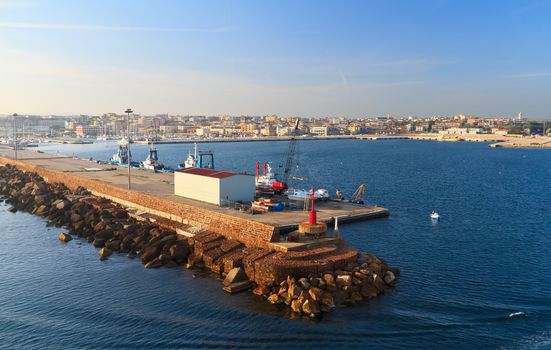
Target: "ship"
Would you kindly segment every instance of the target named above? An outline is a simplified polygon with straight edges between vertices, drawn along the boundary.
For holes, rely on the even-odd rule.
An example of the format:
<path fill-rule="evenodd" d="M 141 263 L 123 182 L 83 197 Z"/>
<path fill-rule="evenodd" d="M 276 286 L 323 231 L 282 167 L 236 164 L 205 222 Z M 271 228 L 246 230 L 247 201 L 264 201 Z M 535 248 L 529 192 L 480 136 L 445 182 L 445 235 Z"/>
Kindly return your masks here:
<path fill-rule="evenodd" d="M 128 141 L 124 138 L 122 138 L 122 139 L 118 141 L 118 148 L 117 153 L 113 154 L 113 155 L 110 160 L 110 163 L 116 165 L 121 165 L 128 166 L 128 158 L 129 153 L 128 146 Z"/>
<path fill-rule="evenodd" d="M 260 163 L 256 161 L 256 188 L 257 192 L 266 193 L 270 193 L 274 192 L 280 194 L 288 188 L 286 182 L 278 181 L 272 170 L 271 164 L 267 162 L 263 162 L 263 174 L 260 174 Z"/>
<path fill-rule="evenodd" d="M 163 164 L 159 162 L 157 150 L 153 144 L 152 143 L 149 149 L 149 154 L 145 161 L 141 162 L 140 167 L 141 168 L 156 171 L 164 171 L 165 169 L 164 165 Z"/>
<path fill-rule="evenodd" d="M 178 169 L 197 168 L 201 168 L 214 169 L 214 155 L 212 150 L 204 151 L 198 151 L 196 142 L 194 145 L 194 153 L 188 153 L 188 156 L 184 162 L 178 165 Z"/>

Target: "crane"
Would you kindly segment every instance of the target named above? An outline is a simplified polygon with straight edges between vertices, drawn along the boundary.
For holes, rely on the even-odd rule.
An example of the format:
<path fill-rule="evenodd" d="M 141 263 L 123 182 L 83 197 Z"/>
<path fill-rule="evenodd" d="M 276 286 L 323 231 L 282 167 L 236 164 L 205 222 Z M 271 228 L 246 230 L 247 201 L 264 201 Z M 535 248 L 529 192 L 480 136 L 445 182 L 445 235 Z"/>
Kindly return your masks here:
<path fill-rule="evenodd" d="M 287 157 L 284 170 L 282 181 L 287 183 L 289 179 L 291 170 L 294 165 L 293 163 L 294 161 L 297 146 L 297 142 L 296 137 L 299 124 L 299 119 L 298 117 L 291 133 L 291 137 L 288 150 Z"/>
<path fill-rule="evenodd" d="M 350 202 L 360 204 L 364 204 L 364 196 L 365 188 L 366 188 L 365 184 L 361 184 L 351 197 Z"/>

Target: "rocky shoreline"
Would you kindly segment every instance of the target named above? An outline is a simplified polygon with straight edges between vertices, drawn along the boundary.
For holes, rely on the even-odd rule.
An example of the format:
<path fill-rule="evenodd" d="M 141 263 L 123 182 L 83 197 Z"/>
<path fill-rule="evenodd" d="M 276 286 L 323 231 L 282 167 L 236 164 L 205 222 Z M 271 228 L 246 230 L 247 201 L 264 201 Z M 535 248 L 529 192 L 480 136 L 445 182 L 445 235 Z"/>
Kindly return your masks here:
<path fill-rule="evenodd" d="M 263 258 L 268 261 L 268 256 L 278 254 L 253 247 L 247 247 L 239 241 L 230 240 L 208 231 L 199 233 L 190 238 L 179 235 L 166 223 L 135 220 L 126 209 L 106 199 L 94 196 L 83 187 L 72 190 L 60 183 L 50 183 L 36 173 L 22 171 L 11 165 L 0 166 L 0 194 L 10 206 L 9 212 L 23 211 L 46 218 L 49 225 L 64 228 L 67 232 L 61 232 L 58 237 L 61 241 L 70 242 L 76 235 L 97 247 L 100 260 L 106 260 L 113 253 L 125 254 L 130 258 L 139 258 L 146 268 L 175 268 L 179 266 L 207 269 L 225 277 L 224 290 L 232 291 L 252 289 L 254 294 L 264 296 L 268 302 L 290 308 L 294 314 L 310 317 L 318 316 L 336 306 L 353 304 L 393 289 L 399 273 L 398 269 L 389 268 L 385 261 L 370 253 L 352 254 L 346 265 L 319 273 L 304 272 L 301 276 L 271 276 L 267 278 L 252 278 L 249 266 L 256 264 Z M 315 261 L 311 254 L 323 255 L 323 249 L 301 256 L 302 251 L 292 256 L 294 261 Z M 270 258 L 274 264 L 282 263 L 282 259 Z M 343 245 L 342 251 L 348 252 L 347 247 Z M 254 266 L 260 271 L 262 267 Z"/>

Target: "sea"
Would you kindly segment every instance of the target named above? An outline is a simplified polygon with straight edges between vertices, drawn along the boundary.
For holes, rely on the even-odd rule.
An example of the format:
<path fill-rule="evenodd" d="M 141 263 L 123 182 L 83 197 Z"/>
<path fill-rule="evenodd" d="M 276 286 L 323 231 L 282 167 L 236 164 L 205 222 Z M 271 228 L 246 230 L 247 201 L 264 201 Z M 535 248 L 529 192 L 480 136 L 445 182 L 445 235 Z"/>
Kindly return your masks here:
<path fill-rule="evenodd" d="M 534 149 L 494 149 L 483 143 L 394 140 L 326 140 L 299 142 L 298 165 L 313 186 L 335 192 L 337 188 L 349 198 L 360 184 L 366 184 L 365 202 L 389 208 L 391 215 L 387 218 L 340 226 L 344 240 L 362 250 L 377 254 L 402 271 L 394 291 L 353 306 L 336 308 L 318 320 L 298 318 L 250 293 L 228 295 L 222 291 L 220 280 L 191 270 L 179 269 L 144 269 L 140 262 L 117 254 L 102 262 L 93 246 L 78 238 L 66 244 L 57 239 L 60 229 L 47 226 L 44 219 L 20 212 L 13 214 L 0 209 L 0 349 L 224 349 L 239 348 L 264 349 L 551 349 L 551 151 Z M 199 150 L 213 149 L 217 169 L 254 173 L 256 161 L 270 161 L 277 172 L 287 155 L 289 142 L 198 143 Z M 90 145 L 43 144 L 38 148 L 42 151 L 107 161 L 116 150 L 116 142 L 98 142 Z M 173 167 L 184 161 L 193 146 L 189 144 L 157 145 L 161 162 Z M 133 159 L 142 160 L 147 156 L 148 145 L 132 145 Z M 440 221 L 432 222 L 429 216 L 434 209 L 440 213 Z"/>

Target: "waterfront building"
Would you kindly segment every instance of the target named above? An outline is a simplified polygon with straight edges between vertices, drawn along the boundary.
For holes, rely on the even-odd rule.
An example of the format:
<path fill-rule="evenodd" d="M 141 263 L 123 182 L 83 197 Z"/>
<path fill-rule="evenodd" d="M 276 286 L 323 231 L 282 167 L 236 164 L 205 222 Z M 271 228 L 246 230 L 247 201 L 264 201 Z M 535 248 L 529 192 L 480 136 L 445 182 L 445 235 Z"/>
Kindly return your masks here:
<path fill-rule="evenodd" d="M 218 170 L 201 168 L 189 168 L 174 172 L 174 193 L 179 196 L 217 205 L 229 204 L 236 201 L 248 202 L 253 201 L 256 188 L 255 177 L 250 175 Z"/>

